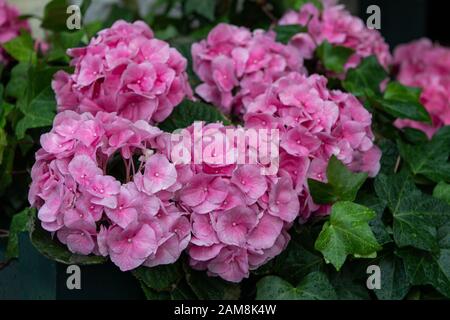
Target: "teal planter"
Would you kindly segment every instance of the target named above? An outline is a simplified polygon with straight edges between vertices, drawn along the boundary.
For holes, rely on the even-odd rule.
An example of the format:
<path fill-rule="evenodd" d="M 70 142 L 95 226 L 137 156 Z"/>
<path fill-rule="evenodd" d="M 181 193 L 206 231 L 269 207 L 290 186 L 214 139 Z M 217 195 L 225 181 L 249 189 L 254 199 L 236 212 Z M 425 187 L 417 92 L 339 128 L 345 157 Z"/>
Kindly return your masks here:
<path fill-rule="evenodd" d="M 19 259 L 10 262 L 7 266 L 0 270 L 0 300 L 13 299 L 49 300 L 62 299 L 145 299 L 138 281 L 129 272 L 125 273 L 109 262 L 101 265 L 80 266 L 81 272 L 81 289 L 68 290 L 66 283 L 70 274 L 67 274 L 67 265 L 52 261 L 43 256 L 32 246 L 27 233 L 22 233 L 19 238 L 20 248 Z M 0 261 L 3 261 L 3 246 L 0 250 Z"/>

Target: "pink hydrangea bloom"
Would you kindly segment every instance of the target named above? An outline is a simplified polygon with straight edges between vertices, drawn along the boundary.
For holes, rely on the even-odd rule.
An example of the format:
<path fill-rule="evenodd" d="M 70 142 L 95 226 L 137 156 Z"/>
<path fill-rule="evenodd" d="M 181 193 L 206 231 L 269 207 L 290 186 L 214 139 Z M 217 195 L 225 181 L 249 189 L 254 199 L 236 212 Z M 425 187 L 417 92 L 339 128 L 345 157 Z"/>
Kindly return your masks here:
<path fill-rule="evenodd" d="M 29 31 L 29 26 L 27 20 L 19 20 L 19 12 L 17 8 L 7 3 L 6 0 L 0 0 L 0 44 L 7 42 L 20 35 L 21 30 Z M 8 62 L 9 58 L 7 54 L 0 45 L 0 63 L 4 64 Z"/>
<path fill-rule="evenodd" d="M 429 39 L 422 39 L 411 43 L 399 46 L 394 53 L 395 64 L 398 69 L 398 73 L 397 77 L 398 81 L 405 85 L 422 88 L 422 91 L 420 99 L 432 118 L 432 125 L 427 124 L 411 120 L 402 119 L 398 119 L 395 123 L 399 128 L 408 127 L 419 129 L 426 133 L 430 139 L 439 128 L 446 125 L 450 125 L 450 49 L 438 45 L 434 45 Z"/>
<path fill-rule="evenodd" d="M 227 138 L 226 130 L 236 128 L 215 124 L 202 125 L 199 130 L 193 125 L 183 130 L 181 136 L 185 139 L 173 142 L 168 134 L 157 138 L 158 151 L 166 155 L 171 162 L 176 163 L 178 181 L 182 186 L 176 193 L 177 205 L 190 214 L 192 237 L 188 250 L 191 266 L 200 270 L 207 270 L 210 275 L 220 277 L 228 281 L 238 282 L 249 276 L 249 271 L 259 267 L 280 253 L 286 246 L 289 240 L 287 230 L 298 215 L 300 206 L 298 197 L 290 180 L 277 177 L 276 172 L 271 175 L 261 175 L 261 164 L 242 163 L 235 157 L 230 157 L 228 161 L 215 161 L 226 154 L 238 143 Z M 176 148 L 180 143 L 188 152 L 187 161 L 178 163 Z M 195 146 L 203 146 L 202 158 L 196 161 Z M 224 143 L 213 148 L 209 137 Z"/>
<path fill-rule="evenodd" d="M 275 42 L 275 33 L 258 30 L 252 32 L 245 28 L 222 23 L 211 30 L 206 39 L 192 45 L 193 69 L 203 83 L 198 86 L 195 91 L 201 98 L 218 106 L 226 113 L 239 112 L 243 100 L 248 100 L 263 92 L 267 85 L 289 71 L 303 71 L 303 60 L 291 47 Z"/>
<path fill-rule="evenodd" d="M 375 176 L 379 172 L 381 152 L 373 142 L 374 138 L 371 128 L 371 115 L 354 96 L 340 91 L 331 91 L 327 89 L 327 79 L 319 75 L 305 76 L 299 73 L 292 73 L 278 80 L 252 102 L 247 105 L 244 119 L 246 127 L 255 128 L 263 128 L 267 126 L 276 126 L 280 131 L 280 162 L 277 185 L 269 192 L 268 211 L 273 214 L 288 220 L 295 216 L 294 212 L 298 211 L 303 222 L 313 213 L 321 214 L 327 213 L 329 208 L 315 205 L 308 190 L 307 179 L 310 178 L 321 181 L 326 181 L 326 170 L 329 159 L 333 154 L 352 170 L 368 172 L 370 176 Z M 292 194 L 285 191 L 293 188 L 300 201 L 300 209 L 292 198 Z"/>
<path fill-rule="evenodd" d="M 345 9 L 343 5 L 335 5 L 335 1 L 324 1 L 324 9 L 321 11 L 311 3 L 303 5 L 298 12 L 293 11 L 289 11 L 280 19 L 279 24 L 285 25 L 297 24 L 308 27 L 308 32 L 295 35 L 291 40 L 291 44 L 299 50 L 307 58 L 312 57 L 314 50 L 325 40 L 332 44 L 352 48 L 355 52 L 349 59 L 345 66 L 345 69 L 354 68 L 360 63 L 361 59 L 369 56 L 374 55 L 378 58 L 379 63 L 387 69 L 391 63 L 392 58 L 388 46 L 381 35 L 377 30 L 368 29 L 365 24 L 360 18 L 353 16 Z"/>
<path fill-rule="evenodd" d="M 97 36 L 91 40 L 88 46 L 80 48 L 69 49 L 68 54 L 73 58 L 71 63 L 75 68 L 73 75 L 60 70 L 55 75 L 51 86 L 55 92 L 59 111 L 72 110 L 79 112 L 90 112 L 94 114 L 100 111 L 115 112 L 120 116 L 134 121 L 143 120 L 154 122 L 159 122 L 165 119 L 178 104 L 186 97 L 192 96 L 192 92 L 188 82 L 186 71 L 187 60 L 175 49 L 170 47 L 168 43 L 155 38 L 151 29 L 143 21 L 138 21 L 133 24 L 118 20 L 111 28 L 100 31 Z"/>
<path fill-rule="evenodd" d="M 29 194 L 30 204 L 38 209 L 38 217 L 44 229 L 57 235 L 58 239 L 67 246 L 71 252 L 84 255 L 93 254 L 107 256 L 123 271 L 130 270 L 142 265 L 149 266 L 172 263 L 177 260 L 190 241 L 190 224 L 185 212 L 176 208 L 173 203 L 174 193 L 180 186 L 177 182 L 177 173 L 175 167 L 163 154 L 153 153 L 151 146 L 161 133 L 158 129 L 141 120 L 134 123 L 115 114 L 100 112 L 95 116 L 89 113 L 78 114 L 72 111 L 64 111 L 56 116 L 52 130 L 41 137 L 42 148 L 36 154 L 36 162 L 31 171 L 32 181 Z M 124 183 L 108 173 L 116 164 L 124 164 Z"/>

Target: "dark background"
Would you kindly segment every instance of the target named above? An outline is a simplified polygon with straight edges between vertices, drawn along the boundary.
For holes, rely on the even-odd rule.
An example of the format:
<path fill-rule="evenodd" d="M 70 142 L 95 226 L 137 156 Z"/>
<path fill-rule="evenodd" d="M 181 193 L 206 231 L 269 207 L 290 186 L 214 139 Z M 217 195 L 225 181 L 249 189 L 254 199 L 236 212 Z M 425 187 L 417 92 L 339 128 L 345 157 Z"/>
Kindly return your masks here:
<path fill-rule="evenodd" d="M 381 10 L 381 32 L 391 47 L 394 48 L 399 44 L 408 42 L 423 37 L 427 37 L 444 45 L 450 46 L 450 0 L 353 0 L 345 1 L 341 1 L 348 6 L 365 21 L 369 15 L 366 12 L 367 7 L 371 5 L 378 5 Z"/>

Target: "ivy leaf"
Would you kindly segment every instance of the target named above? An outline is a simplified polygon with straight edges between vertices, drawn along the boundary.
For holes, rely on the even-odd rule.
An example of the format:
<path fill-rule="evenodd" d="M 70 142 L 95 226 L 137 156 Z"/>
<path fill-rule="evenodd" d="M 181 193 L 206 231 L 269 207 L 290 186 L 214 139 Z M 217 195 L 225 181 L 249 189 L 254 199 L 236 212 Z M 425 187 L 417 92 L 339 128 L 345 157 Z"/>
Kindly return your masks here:
<path fill-rule="evenodd" d="M 56 109 L 56 103 L 53 90 L 50 86 L 45 89 L 32 100 L 31 103 L 23 105 L 20 110 L 24 113 L 24 117 L 17 123 L 16 130 L 16 135 L 20 140 L 24 137 L 27 130 L 31 128 L 35 128 L 49 126 L 52 124 L 55 115 Z"/>
<path fill-rule="evenodd" d="M 205 18 L 211 21 L 214 21 L 215 17 L 215 6 L 216 2 L 215 1 L 207 0 L 187 0 L 184 6 L 185 13 L 187 14 L 196 13 Z"/>
<path fill-rule="evenodd" d="M 340 161 L 334 156 L 332 156 L 328 163 L 327 174 L 328 183 L 325 183 L 311 179 L 308 179 L 308 183 L 310 191 L 315 203 L 320 204 L 328 204 L 340 201 L 353 201 L 356 197 L 358 191 L 367 178 L 367 173 L 353 173 Z"/>
<path fill-rule="evenodd" d="M 337 299 L 335 291 L 325 274 L 319 272 L 315 272 L 309 274 L 301 281 L 297 287 L 292 286 L 290 283 L 276 276 L 267 276 L 257 282 L 257 291 L 256 300 L 333 300 Z"/>
<path fill-rule="evenodd" d="M 373 210 L 376 214 L 376 218 L 370 221 L 369 224 L 379 244 L 382 245 L 392 242 L 391 236 L 390 236 L 388 228 L 383 221 L 383 215 L 386 208 L 386 201 L 380 199 L 374 195 L 365 193 L 357 197 L 356 203 L 363 205 Z"/>
<path fill-rule="evenodd" d="M 184 100 L 181 104 L 176 107 L 172 113 L 166 120 L 159 124 L 160 129 L 168 132 L 172 132 L 177 129 L 181 128 L 185 128 L 189 126 L 196 121 L 203 121 L 209 123 L 222 122 L 227 125 L 230 124 L 229 120 L 214 107 L 210 105 L 200 102 L 195 102 L 188 100 Z"/>
<path fill-rule="evenodd" d="M 171 293 L 171 299 L 174 300 L 195 300 L 198 298 L 197 297 L 189 286 L 185 280 L 184 280 L 179 283 L 176 286 Z"/>
<path fill-rule="evenodd" d="M 381 272 L 381 280 L 380 278 L 381 288 L 379 289 L 374 289 L 374 292 L 379 300 L 402 300 L 408 293 L 411 287 L 411 285 L 407 278 L 405 267 L 402 260 L 393 254 L 391 253 L 380 257 L 377 263 L 380 268 Z"/>
<path fill-rule="evenodd" d="M 22 32 L 20 36 L 16 37 L 2 45 L 6 52 L 16 60 L 20 62 L 35 62 L 37 57 L 34 49 L 34 45 L 33 40 L 31 36 L 28 32 Z"/>
<path fill-rule="evenodd" d="M 286 44 L 290 41 L 292 37 L 299 33 L 303 33 L 307 32 L 307 28 L 298 24 L 295 24 L 291 25 L 278 25 L 273 29 L 276 33 L 276 41 L 279 42 Z"/>
<path fill-rule="evenodd" d="M 383 98 L 373 98 L 373 102 L 384 111 L 396 118 L 408 119 L 430 123 L 431 123 L 431 118 L 425 108 L 420 102 L 420 89 L 405 86 L 397 82 L 390 82 L 385 90 Z"/>
<path fill-rule="evenodd" d="M 164 291 L 160 292 L 154 290 L 146 285 L 145 282 L 141 281 L 140 280 L 140 284 L 143 291 L 146 299 L 149 300 L 168 300 L 170 299 L 170 295 L 169 293 Z"/>
<path fill-rule="evenodd" d="M 324 270 L 324 263 L 323 259 L 319 253 L 305 247 L 303 243 L 301 243 L 300 239 L 303 235 L 296 236 L 296 234 L 294 234 L 287 248 L 275 259 L 274 272 L 293 283 L 297 283 L 301 279 L 311 272 L 320 271 Z"/>
<path fill-rule="evenodd" d="M 351 49 L 343 46 L 332 46 L 329 42 L 325 40 L 316 50 L 316 54 L 327 70 L 329 70 L 337 73 L 341 73 L 344 71 L 344 67 L 348 60 L 355 51 Z"/>
<path fill-rule="evenodd" d="M 412 145 L 398 141 L 398 145 L 401 156 L 407 163 L 413 174 L 416 175 L 420 174 L 436 182 L 445 181 L 450 181 L 450 162 L 448 161 L 450 154 L 450 125 L 442 128 L 433 136 L 432 140 L 418 145 Z"/>
<path fill-rule="evenodd" d="M 240 295 L 240 289 L 239 285 L 227 282 L 219 278 L 215 277 L 211 277 L 207 276 L 205 272 L 197 271 L 193 270 L 186 266 L 184 269 L 186 276 L 186 280 L 189 286 L 197 297 L 201 300 L 237 300 Z"/>
<path fill-rule="evenodd" d="M 373 96 L 374 95 L 380 94 L 380 83 L 387 78 L 387 74 L 385 70 L 379 63 L 375 56 L 371 56 L 364 59 L 360 63 L 357 68 L 353 68 L 348 70 L 346 78 L 342 83 L 344 88 L 351 93 L 359 97 L 369 95 Z"/>
<path fill-rule="evenodd" d="M 133 271 L 133 275 L 139 280 L 145 283 L 146 286 L 154 290 L 159 291 L 171 291 L 177 284 L 181 279 L 183 275 L 182 269 L 180 263 L 173 263 L 173 264 L 158 266 L 150 268 L 146 267 L 140 267 L 134 270 Z"/>
<path fill-rule="evenodd" d="M 29 224 L 28 226 L 30 234 L 30 239 L 33 245 L 41 254 L 50 259 L 65 264 L 71 264 L 88 265 L 104 263 L 106 261 L 105 257 L 92 255 L 80 255 L 70 252 L 67 247 L 57 241 L 56 239 L 52 238 L 51 233 L 42 228 L 38 219 L 36 219 L 36 214 L 34 209 L 31 209 Z"/>
<path fill-rule="evenodd" d="M 437 240 L 437 227 L 441 225 L 448 219 L 450 207 L 443 202 L 430 196 L 423 194 L 414 184 L 411 177 L 404 172 L 399 174 L 388 176 L 381 174 L 376 178 L 375 185 L 375 190 L 379 198 L 386 199 L 388 207 L 393 216 L 393 228 L 394 240 L 399 247 L 411 246 L 425 250 L 436 250 L 438 245 Z"/>
<path fill-rule="evenodd" d="M 332 263 L 338 272 L 346 260 L 347 255 L 352 255 L 356 257 L 366 257 L 376 255 L 376 252 L 381 249 L 369 225 L 369 221 L 375 218 L 376 214 L 371 209 L 348 201 L 334 203 L 331 212 L 330 219 L 324 225 L 315 244 L 315 248 L 322 252 L 326 261 Z"/>
<path fill-rule="evenodd" d="M 408 279 L 413 285 L 431 285 L 442 294 L 449 298 L 450 298 L 450 249 L 442 249 L 437 253 L 431 253 L 424 251 L 411 248 L 398 250 L 397 254 L 402 258 L 405 265 L 405 268 Z"/>
<path fill-rule="evenodd" d="M 6 250 L 5 257 L 8 259 L 19 258 L 19 233 L 24 232 L 28 230 L 28 223 L 30 215 L 33 211 L 29 208 L 27 208 L 22 211 L 14 215 L 10 224 L 8 242 Z"/>
<path fill-rule="evenodd" d="M 434 189 L 433 192 L 433 196 L 448 203 L 450 206 L 450 184 L 448 184 L 444 182 L 440 182 Z"/>

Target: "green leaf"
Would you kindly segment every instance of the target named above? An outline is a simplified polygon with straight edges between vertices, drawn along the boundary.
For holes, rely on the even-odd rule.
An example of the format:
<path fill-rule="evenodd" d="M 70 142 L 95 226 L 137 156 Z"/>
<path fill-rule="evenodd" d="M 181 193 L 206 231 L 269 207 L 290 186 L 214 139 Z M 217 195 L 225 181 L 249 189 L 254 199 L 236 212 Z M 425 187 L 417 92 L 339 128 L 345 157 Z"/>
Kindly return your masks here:
<path fill-rule="evenodd" d="M 302 6 L 308 3 L 310 3 L 314 4 L 317 8 L 322 9 L 323 5 L 321 0 L 283 0 L 283 4 L 285 9 L 292 9 L 297 10 L 301 9 Z"/>
<path fill-rule="evenodd" d="M 171 293 L 171 299 L 174 300 L 195 300 L 198 298 L 197 297 L 189 286 L 186 281 L 180 281 L 182 282 L 178 283 Z"/>
<path fill-rule="evenodd" d="M 341 73 L 344 71 L 344 67 L 350 57 L 355 51 L 347 47 L 339 46 L 332 46 L 329 42 L 325 40 L 316 50 L 316 54 L 327 70 L 329 70 L 337 73 Z"/>
<path fill-rule="evenodd" d="M 450 298 L 450 249 L 443 249 L 438 253 L 433 254 L 431 253 L 419 250 L 409 248 L 400 250 L 396 253 L 403 259 L 408 280 L 414 285 L 431 285 L 442 294 L 449 298 Z"/>
<path fill-rule="evenodd" d="M 379 244 L 382 245 L 392 242 L 391 236 L 390 236 L 388 228 L 383 221 L 383 215 L 386 208 L 386 201 L 382 200 L 378 198 L 372 194 L 365 193 L 357 197 L 356 203 L 363 205 L 374 211 L 377 217 L 370 221 L 369 224 Z"/>
<path fill-rule="evenodd" d="M 33 245 L 41 254 L 50 259 L 65 264 L 71 264 L 88 265 L 104 263 L 107 259 L 105 257 L 92 255 L 80 255 L 70 252 L 65 245 L 61 244 L 56 238 L 52 238 L 52 234 L 42 228 L 39 221 L 36 217 L 35 210 L 30 209 L 34 211 L 30 215 L 29 225 L 28 226 L 30 234 L 30 239 Z"/>
<path fill-rule="evenodd" d="M 35 128 L 49 126 L 52 124 L 55 115 L 56 109 L 56 103 L 53 90 L 50 86 L 45 89 L 31 101 L 31 103 L 26 105 L 21 108 L 21 110 L 24 114 L 24 118 L 19 121 L 16 127 L 16 135 L 20 140 L 24 137 L 27 130 L 31 128 Z"/>
<path fill-rule="evenodd" d="M 382 156 L 380 162 L 381 168 L 379 173 L 390 174 L 394 174 L 397 169 L 399 158 L 399 152 L 396 143 L 390 140 L 386 139 L 382 139 L 377 143 L 381 150 Z"/>
<path fill-rule="evenodd" d="M 2 45 L 9 55 L 13 57 L 16 60 L 20 62 L 35 62 L 36 58 L 36 54 L 34 50 L 34 44 L 30 34 L 26 32 L 22 32 L 20 36 L 16 37 Z"/>
<path fill-rule="evenodd" d="M 393 254 L 388 254 L 383 256 L 377 261 L 377 265 L 380 267 L 381 273 L 381 279 L 380 281 L 381 285 L 381 289 L 375 289 L 374 292 L 379 300 L 402 300 L 408 293 L 412 285 L 408 281 L 403 261 Z"/>
<path fill-rule="evenodd" d="M 44 14 L 43 19 L 41 25 L 42 28 L 53 31 L 60 31 L 67 30 L 67 26 L 66 23 L 69 16 L 67 13 L 67 9 L 70 4 L 65 0 L 53 0 L 48 2 L 44 9 Z"/>
<path fill-rule="evenodd" d="M 420 89 L 405 86 L 397 82 L 390 82 L 387 86 L 383 98 L 376 98 L 374 97 L 370 100 L 379 108 L 396 118 L 408 119 L 430 123 L 431 123 L 431 118 L 424 106 L 420 102 Z"/>
<path fill-rule="evenodd" d="M 274 29 L 277 35 L 276 37 L 276 41 L 282 43 L 287 44 L 293 36 L 299 33 L 303 33 L 307 32 L 307 28 L 297 24 L 292 24 L 294 25 L 277 25 Z"/>
<path fill-rule="evenodd" d="M 275 259 L 274 270 L 276 274 L 281 276 L 285 279 L 291 281 L 292 283 L 296 283 L 310 273 L 317 271 L 322 271 L 324 268 L 324 262 L 322 256 L 317 251 L 309 250 L 301 241 L 300 237 L 305 236 L 302 234 L 298 235 L 294 234 L 287 248 Z"/>
<path fill-rule="evenodd" d="M 310 191 L 315 203 L 320 204 L 328 204 L 340 201 L 353 201 L 356 197 L 358 191 L 367 178 L 367 173 L 353 173 L 340 161 L 334 156 L 332 156 L 329 161 L 327 169 L 327 175 L 328 183 L 325 183 L 311 179 L 308 179 L 308 183 Z"/>
<path fill-rule="evenodd" d="M 201 300 L 237 300 L 240 295 L 240 289 L 239 285 L 230 283 L 216 277 L 210 277 L 204 272 L 192 270 L 190 267 L 186 266 L 184 270 L 186 274 L 186 280 L 190 287 L 197 297 Z"/>
<path fill-rule="evenodd" d="M 343 87 L 348 91 L 359 97 L 368 95 L 372 95 L 380 94 L 380 83 L 387 78 L 387 74 L 385 70 L 379 63 L 375 56 L 370 56 L 370 57 L 363 59 L 357 68 L 349 69 L 346 78 L 343 82 Z"/>
<path fill-rule="evenodd" d="M 440 182 L 434 189 L 433 192 L 433 196 L 446 202 L 450 205 L 450 184 L 448 184 L 444 182 Z"/>
<path fill-rule="evenodd" d="M 369 221 L 375 218 L 376 214 L 368 208 L 354 203 L 345 201 L 334 204 L 331 211 L 330 220 L 325 223 L 320 234 L 315 244 L 315 248 L 322 252 L 326 261 L 333 264 L 338 271 L 344 263 L 348 255 L 352 255 L 356 257 L 365 257 L 374 255 L 381 248 L 376 239 L 369 225 Z"/>
<path fill-rule="evenodd" d="M 10 80 L 6 86 L 5 94 L 10 97 L 17 98 L 23 97 L 26 87 L 24 84 L 26 84 L 28 80 L 28 71 L 30 67 L 29 63 L 21 62 L 12 67 Z"/>
<path fill-rule="evenodd" d="M 435 182 L 446 181 L 450 181 L 450 164 L 449 160 L 450 152 L 450 126 L 447 126 L 440 129 L 433 137 L 431 141 L 416 145 L 412 145 L 399 141 L 398 140 L 398 145 L 401 156 L 406 162 L 414 175 L 422 175 Z"/>
<path fill-rule="evenodd" d="M 344 265 L 342 269 L 338 272 L 330 272 L 330 281 L 336 292 L 336 294 L 339 300 L 370 300 L 369 290 L 367 289 L 366 282 L 367 276 L 365 267 L 364 270 L 361 268 L 362 264 L 357 264 L 353 263 L 353 264 Z"/>
<path fill-rule="evenodd" d="M 4 128 L 0 128 L 0 165 L 2 164 L 3 160 L 4 151 L 5 151 L 8 145 L 7 136 L 6 132 L 2 129 Z"/>
<path fill-rule="evenodd" d="M 209 123 L 222 122 L 227 125 L 230 124 L 229 120 L 222 114 L 218 111 L 216 107 L 200 102 L 195 102 L 188 100 L 184 100 L 181 104 L 176 107 L 172 113 L 166 120 L 159 124 L 160 128 L 165 131 L 170 132 L 180 128 L 185 128 L 191 125 L 196 121 L 203 121 Z"/>
<path fill-rule="evenodd" d="M 28 223 L 30 216 L 33 211 L 29 208 L 27 208 L 22 211 L 14 215 L 10 224 L 8 242 L 6 251 L 5 256 L 7 259 L 18 258 L 19 256 L 19 233 L 24 232 L 28 230 Z"/>
<path fill-rule="evenodd" d="M 333 300 L 337 299 L 335 291 L 325 274 L 319 272 L 315 272 L 309 274 L 301 281 L 297 287 L 292 286 L 290 283 L 276 276 L 267 276 L 257 282 L 257 292 L 256 299 L 259 300 Z"/>
<path fill-rule="evenodd" d="M 425 194 L 416 188 L 410 176 L 405 171 L 398 174 L 390 176 L 381 174 L 376 178 L 375 185 L 375 189 L 379 198 L 386 200 L 389 209 L 393 216 L 393 228 L 394 240 L 399 247 L 411 246 L 425 250 L 436 250 L 438 245 L 437 240 L 437 228 L 441 225 L 448 219 L 450 211 L 450 207 L 441 201 Z"/>
<path fill-rule="evenodd" d="M 146 286 L 154 290 L 159 291 L 171 291 L 177 284 L 183 276 L 182 269 L 180 263 L 173 263 L 173 264 L 158 266 L 150 268 L 145 266 L 137 268 L 133 272 L 133 274 L 136 278 L 145 283 Z"/>
<path fill-rule="evenodd" d="M 143 281 L 139 281 L 142 289 L 147 300 L 168 300 L 170 299 L 170 295 L 169 293 L 164 291 L 160 292 L 154 290 L 146 285 Z"/>
<path fill-rule="evenodd" d="M 215 5 L 216 5 L 215 1 L 209 0 L 188 0 L 185 2 L 184 9 L 186 14 L 196 13 L 205 18 L 211 21 L 214 21 L 215 17 Z"/>

